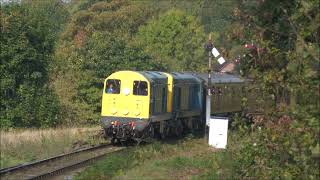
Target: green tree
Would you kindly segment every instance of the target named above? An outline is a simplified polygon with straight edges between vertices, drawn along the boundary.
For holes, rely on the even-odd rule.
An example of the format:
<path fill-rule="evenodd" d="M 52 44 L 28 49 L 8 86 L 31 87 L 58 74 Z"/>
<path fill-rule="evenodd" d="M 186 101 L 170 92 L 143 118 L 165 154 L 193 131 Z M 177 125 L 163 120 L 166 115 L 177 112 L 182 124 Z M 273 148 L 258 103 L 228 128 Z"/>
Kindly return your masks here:
<path fill-rule="evenodd" d="M 229 25 L 234 20 L 233 17 L 233 11 L 237 4 L 237 0 L 227 0 L 223 1 L 217 0 L 204 0 L 200 3 L 202 3 L 200 11 L 198 14 L 204 27 L 206 32 L 214 32 L 223 33 L 223 32 Z"/>
<path fill-rule="evenodd" d="M 179 10 L 170 10 L 158 18 L 160 19 L 153 19 L 149 21 L 147 25 L 140 27 L 135 39 L 136 44 L 141 47 L 157 62 L 165 66 L 168 71 L 203 71 L 205 66 L 203 46 L 202 46 L 205 41 L 205 34 L 203 28 L 198 20 L 194 17 Z"/>
<path fill-rule="evenodd" d="M 58 1 L 50 0 L 52 1 L 24 1 L 20 3 L 9 3 L 1 6 L 1 35 L 0 39 L 1 45 L 1 50 L 0 55 L 1 63 L 0 67 L 1 71 L 1 127 L 32 127 L 51 126 L 57 124 L 59 120 L 59 105 L 55 95 L 48 86 L 49 77 L 48 72 L 50 67 L 51 55 L 53 51 L 56 36 L 62 24 L 65 20 L 65 16 L 63 4 Z M 61 17 L 60 13 L 64 14 Z"/>
<path fill-rule="evenodd" d="M 243 133 L 241 138 L 245 140 L 240 149 L 233 150 L 234 160 L 238 162 L 235 167 L 238 176 L 247 177 L 278 178 L 319 179 L 319 162 L 314 159 L 316 149 L 319 145 L 319 132 L 320 124 L 319 101 L 320 97 L 319 90 L 319 41 L 320 15 L 317 1 L 289 0 L 280 1 L 270 0 L 263 1 L 239 1 L 235 16 L 237 20 L 233 28 L 225 34 L 231 40 L 238 39 L 235 48 L 246 43 L 254 45 L 246 50 L 246 56 L 241 59 L 241 67 L 245 75 L 250 76 L 264 91 L 276 95 L 277 105 L 271 114 L 267 114 L 260 120 L 254 120 L 255 124 L 261 126 L 262 130 L 253 129 L 249 137 L 247 132 Z M 292 96 L 288 102 L 288 94 Z"/>
<path fill-rule="evenodd" d="M 55 76 L 52 83 L 58 95 L 63 107 L 63 113 L 67 123 L 96 123 L 100 115 L 102 85 L 105 78 L 115 71 L 128 69 L 145 70 L 153 70 L 161 68 L 153 62 L 149 56 L 145 54 L 141 48 L 128 44 L 140 25 L 144 24 L 150 14 L 152 14 L 152 10 L 148 9 L 146 5 L 132 1 L 83 1 L 79 4 L 85 4 L 85 6 L 74 12 L 65 30 L 60 37 L 59 46 L 56 50 L 55 57 L 55 68 L 52 72 Z"/>

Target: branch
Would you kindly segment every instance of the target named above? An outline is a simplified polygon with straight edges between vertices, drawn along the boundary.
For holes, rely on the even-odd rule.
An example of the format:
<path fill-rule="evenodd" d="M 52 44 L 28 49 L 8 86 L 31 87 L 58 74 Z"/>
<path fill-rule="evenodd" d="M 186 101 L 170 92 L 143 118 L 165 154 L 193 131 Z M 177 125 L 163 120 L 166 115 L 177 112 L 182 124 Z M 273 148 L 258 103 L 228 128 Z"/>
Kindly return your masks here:
<path fill-rule="evenodd" d="M 307 44 L 304 39 L 299 33 L 297 29 L 299 29 L 296 26 L 291 20 L 288 14 L 287 15 L 287 11 L 282 7 L 280 7 L 282 10 L 286 15 L 287 19 L 291 26 L 295 34 L 298 38 L 299 40 L 300 38 L 302 42 L 305 50 L 316 60 L 320 59 L 319 58 L 319 57 L 320 56 L 315 53 L 311 51 L 310 50 Z"/>

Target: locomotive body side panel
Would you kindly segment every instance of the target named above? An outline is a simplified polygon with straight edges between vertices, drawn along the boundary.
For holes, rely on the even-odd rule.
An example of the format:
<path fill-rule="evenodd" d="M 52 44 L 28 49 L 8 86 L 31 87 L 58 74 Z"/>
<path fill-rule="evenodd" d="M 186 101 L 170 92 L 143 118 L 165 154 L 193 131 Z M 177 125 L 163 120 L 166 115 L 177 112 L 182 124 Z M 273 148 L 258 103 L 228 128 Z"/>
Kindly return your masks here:
<path fill-rule="evenodd" d="M 240 76 L 230 74 L 212 73 L 211 85 L 211 94 L 212 92 L 211 101 L 211 114 L 214 115 L 221 114 L 238 112 L 242 110 L 241 104 L 242 98 L 244 96 L 243 92 L 242 87 L 244 87 L 246 83 L 246 80 L 239 77 Z M 208 87 L 208 74 L 204 73 L 191 73 L 195 76 L 203 80 L 205 85 L 205 89 L 209 88 Z M 206 90 L 204 93 L 208 92 Z"/>
<path fill-rule="evenodd" d="M 243 96 L 242 89 L 244 85 L 243 83 L 216 83 L 215 85 L 211 87 L 212 92 L 211 103 L 212 103 L 211 108 L 211 113 L 214 114 L 228 113 L 237 112 L 241 111 L 241 100 Z"/>
<path fill-rule="evenodd" d="M 168 79 L 167 88 L 167 112 L 172 112 L 172 108 L 174 107 L 172 107 L 173 97 L 173 76 L 171 74 L 167 73 L 162 73 L 166 75 Z"/>
<path fill-rule="evenodd" d="M 175 73 L 171 73 L 173 77 L 173 98 L 172 104 L 174 116 L 181 117 L 188 117 L 201 116 L 202 108 L 202 80 L 188 73 L 181 73 L 173 72 Z"/>

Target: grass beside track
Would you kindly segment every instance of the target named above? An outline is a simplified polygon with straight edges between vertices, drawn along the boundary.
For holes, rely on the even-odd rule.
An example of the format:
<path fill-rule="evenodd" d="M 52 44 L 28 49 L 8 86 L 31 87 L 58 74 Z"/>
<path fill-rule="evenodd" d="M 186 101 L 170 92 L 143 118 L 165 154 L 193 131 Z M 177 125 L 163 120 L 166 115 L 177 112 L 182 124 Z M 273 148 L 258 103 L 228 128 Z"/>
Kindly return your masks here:
<path fill-rule="evenodd" d="M 228 179 L 230 177 L 231 173 L 232 162 L 226 151 L 220 150 L 216 150 L 208 146 L 206 141 L 202 138 L 198 138 L 190 136 L 180 140 L 174 140 L 167 142 L 157 142 L 144 146 L 134 147 L 118 153 L 112 154 L 99 162 L 93 166 L 88 168 L 77 176 L 76 179 L 214 179 L 221 178 Z"/>
<path fill-rule="evenodd" d="M 101 127 L 94 127 L 90 128 L 71 128 L 49 129 L 35 129 L 31 130 L 29 129 L 20 130 L 4 131 L 0 131 L 1 139 L 0 143 L 1 151 L 0 167 L 3 168 L 13 166 L 19 164 L 42 159 L 57 155 L 64 153 L 67 153 L 80 148 L 86 147 L 104 142 L 103 138 L 98 133 Z"/>

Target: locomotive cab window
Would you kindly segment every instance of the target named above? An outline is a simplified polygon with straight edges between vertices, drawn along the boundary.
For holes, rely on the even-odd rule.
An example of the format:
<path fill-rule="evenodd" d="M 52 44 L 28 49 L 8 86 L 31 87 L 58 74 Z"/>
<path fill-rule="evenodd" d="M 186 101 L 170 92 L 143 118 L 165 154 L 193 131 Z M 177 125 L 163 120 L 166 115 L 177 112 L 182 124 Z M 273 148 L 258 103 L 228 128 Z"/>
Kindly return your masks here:
<path fill-rule="evenodd" d="M 146 96 L 148 95 L 148 86 L 146 81 L 134 81 L 133 86 L 133 95 L 137 95 Z"/>
<path fill-rule="evenodd" d="M 108 94 L 120 94 L 120 89 L 121 81 L 117 79 L 108 79 L 106 84 L 106 88 L 105 92 Z"/>

